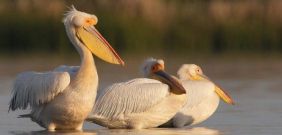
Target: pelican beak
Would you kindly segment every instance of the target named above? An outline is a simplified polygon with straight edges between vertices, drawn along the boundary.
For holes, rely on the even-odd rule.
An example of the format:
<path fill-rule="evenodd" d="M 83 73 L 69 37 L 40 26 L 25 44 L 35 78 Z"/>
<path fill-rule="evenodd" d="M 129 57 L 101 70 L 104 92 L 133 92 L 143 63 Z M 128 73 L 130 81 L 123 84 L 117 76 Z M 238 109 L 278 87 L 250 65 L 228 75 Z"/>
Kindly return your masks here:
<path fill-rule="evenodd" d="M 111 46 L 103 37 L 94 26 L 84 26 L 86 27 L 81 27 L 76 29 L 76 35 L 81 42 L 94 54 L 98 57 L 107 62 L 114 64 L 119 64 L 124 65 L 124 63 L 123 61 Z"/>
<path fill-rule="evenodd" d="M 185 94 L 186 92 L 185 88 L 182 85 L 177 79 L 173 78 L 173 77 L 162 70 L 160 70 L 158 71 L 153 73 L 153 74 L 156 78 L 158 80 L 162 81 L 162 82 L 167 84 L 171 87 L 172 91 L 170 92 L 172 92 L 179 95 L 181 94 Z"/>
<path fill-rule="evenodd" d="M 206 75 L 202 74 L 199 74 L 195 76 L 191 79 L 194 80 L 210 80 Z"/>
<path fill-rule="evenodd" d="M 222 100 L 228 104 L 230 104 L 234 105 L 235 104 L 231 97 L 228 95 L 230 94 L 228 94 L 223 90 L 215 84 L 215 91 Z"/>

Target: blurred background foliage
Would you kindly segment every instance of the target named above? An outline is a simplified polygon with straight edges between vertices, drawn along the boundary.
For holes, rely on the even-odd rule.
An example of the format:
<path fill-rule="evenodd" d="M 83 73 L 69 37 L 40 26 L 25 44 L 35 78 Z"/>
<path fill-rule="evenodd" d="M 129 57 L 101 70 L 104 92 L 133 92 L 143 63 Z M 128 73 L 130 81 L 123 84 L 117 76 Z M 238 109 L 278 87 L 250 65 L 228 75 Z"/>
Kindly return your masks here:
<path fill-rule="evenodd" d="M 64 1 L 54 0 L 0 0 L 0 41 L 1 49 L 0 51 L 2 56 L 11 56 L 31 54 L 58 54 L 66 56 L 72 55 L 76 52 L 71 45 L 66 35 L 62 21 L 63 15 L 72 4 L 79 10 L 95 14 L 99 19 L 97 28 L 118 52 L 122 55 L 126 55 L 150 53 L 185 55 L 251 54 L 264 54 L 269 55 L 278 54 L 282 54 L 282 0 L 68 0 Z"/>

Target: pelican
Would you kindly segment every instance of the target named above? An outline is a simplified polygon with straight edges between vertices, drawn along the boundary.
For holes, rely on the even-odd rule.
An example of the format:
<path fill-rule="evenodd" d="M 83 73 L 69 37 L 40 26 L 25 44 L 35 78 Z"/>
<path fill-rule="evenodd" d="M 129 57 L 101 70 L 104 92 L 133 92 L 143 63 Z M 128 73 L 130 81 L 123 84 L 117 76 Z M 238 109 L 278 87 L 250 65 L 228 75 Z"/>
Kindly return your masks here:
<path fill-rule="evenodd" d="M 219 104 L 220 98 L 224 101 L 229 104 L 234 104 L 234 103 L 230 96 L 225 92 L 218 86 L 216 84 L 209 80 L 209 78 L 205 76 L 201 68 L 198 66 L 194 64 L 185 64 L 180 67 L 180 68 L 177 73 L 183 85 L 186 89 L 187 94 L 187 99 L 186 103 L 182 109 L 168 122 L 162 125 L 161 127 L 178 127 L 178 128 L 190 125 L 194 125 L 202 122 L 210 117 L 216 110 Z"/>
<path fill-rule="evenodd" d="M 96 102 L 93 113 L 87 120 L 106 127 L 111 128 L 119 128 L 140 129 L 147 128 L 156 127 L 164 123 L 173 117 L 184 104 L 186 100 L 186 94 L 185 90 L 181 84 L 175 79 L 171 76 L 164 72 L 164 61 L 155 59 L 147 59 L 144 64 L 142 69 L 144 76 L 149 78 L 138 78 L 124 82 L 114 84 L 103 90 L 101 94 L 97 97 Z"/>
<path fill-rule="evenodd" d="M 29 105 L 31 109 L 30 114 L 22 115 L 19 117 L 29 117 L 33 121 L 50 131 L 59 130 L 82 130 L 83 122 L 91 111 L 95 101 L 98 84 L 98 76 L 92 53 L 103 60 L 113 64 L 119 64 L 123 65 L 124 63 L 118 55 L 109 44 L 94 27 L 97 23 L 97 16 L 78 11 L 73 7 L 67 12 L 63 20 L 68 37 L 80 55 L 81 59 L 81 63 L 80 66 L 69 67 L 67 66 L 61 66 L 52 71 L 42 73 L 36 72 L 24 72 L 18 75 L 15 80 L 12 92 L 12 97 L 10 101 L 9 110 L 26 109 Z"/>

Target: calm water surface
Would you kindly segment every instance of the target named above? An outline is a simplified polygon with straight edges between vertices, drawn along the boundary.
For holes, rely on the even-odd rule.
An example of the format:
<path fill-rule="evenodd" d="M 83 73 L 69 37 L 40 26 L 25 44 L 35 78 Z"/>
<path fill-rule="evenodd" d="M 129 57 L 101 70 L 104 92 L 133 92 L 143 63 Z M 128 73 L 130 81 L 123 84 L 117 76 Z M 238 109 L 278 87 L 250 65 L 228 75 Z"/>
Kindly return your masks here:
<path fill-rule="evenodd" d="M 2 70 L 2 75 L 0 78 L 0 135 L 31 135 L 44 134 L 48 135 L 59 134 L 84 135 L 120 135 L 124 134 L 141 135 L 214 135 L 222 134 L 235 135 L 241 134 L 244 135 L 271 135 L 282 134 L 282 68 L 278 67 L 269 68 L 245 67 L 241 67 L 225 70 L 226 65 L 220 65 L 213 68 L 213 64 L 206 64 L 204 68 L 209 77 L 218 83 L 230 93 L 236 102 L 235 106 L 226 105 L 225 103 L 221 103 L 216 113 L 211 118 L 199 125 L 193 127 L 189 127 L 181 129 L 160 129 L 130 130 L 110 130 L 91 123 L 85 123 L 83 132 L 48 132 L 30 120 L 17 118 L 18 115 L 29 111 L 24 111 L 8 112 L 8 104 L 10 97 L 10 88 L 17 72 L 29 69 L 40 70 L 45 68 L 31 66 L 21 69 L 16 69 L 5 74 L 6 72 Z M 138 75 L 138 65 L 131 67 L 127 67 L 124 69 L 104 66 L 98 66 L 100 78 L 100 87 L 102 88 L 118 80 L 121 81 L 140 76 Z M 168 68 L 169 72 L 174 73 L 176 72 L 176 68 Z M 47 66 L 46 68 L 52 69 L 57 63 Z M 6 69 L 5 65 L 0 65 L 0 69 Z M 214 69 L 222 69 L 220 71 Z M 232 72 L 236 69 L 236 73 Z M 248 76 L 245 74 L 251 74 Z"/>

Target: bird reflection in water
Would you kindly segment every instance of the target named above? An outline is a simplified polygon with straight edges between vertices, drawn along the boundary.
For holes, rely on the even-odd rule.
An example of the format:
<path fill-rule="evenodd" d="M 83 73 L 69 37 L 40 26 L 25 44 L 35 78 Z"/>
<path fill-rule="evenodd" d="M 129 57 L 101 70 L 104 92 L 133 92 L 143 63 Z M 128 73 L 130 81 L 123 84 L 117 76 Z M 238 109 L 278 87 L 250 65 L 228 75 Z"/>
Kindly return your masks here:
<path fill-rule="evenodd" d="M 29 132 L 19 131 L 14 131 L 10 132 L 11 134 L 16 135 L 125 135 L 123 134 L 130 135 L 218 135 L 223 133 L 218 130 L 204 127 L 195 127 L 193 128 L 167 128 L 160 128 L 144 129 L 140 130 L 124 129 L 110 129 L 112 130 L 106 129 L 89 130 L 85 131 L 62 131 L 50 132 L 45 130 L 41 131 L 33 131 Z"/>

